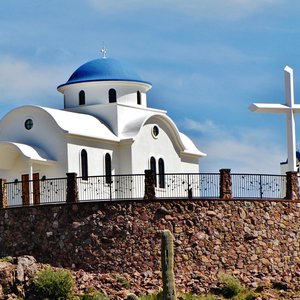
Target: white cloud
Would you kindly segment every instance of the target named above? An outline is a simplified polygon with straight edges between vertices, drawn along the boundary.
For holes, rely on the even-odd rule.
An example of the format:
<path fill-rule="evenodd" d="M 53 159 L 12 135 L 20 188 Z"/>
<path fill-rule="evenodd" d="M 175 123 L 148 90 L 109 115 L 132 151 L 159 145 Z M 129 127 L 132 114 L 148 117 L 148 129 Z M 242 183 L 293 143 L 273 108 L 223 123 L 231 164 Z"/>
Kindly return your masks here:
<path fill-rule="evenodd" d="M 65 80 L 65 76 L 63 68 L 60 66 L 55 67 L 49 66 L 33 65 L 23 60 L 18 59 L 11 56 L 0 57 L 0 103 L 14 102 L 15 104 L 19 104 L 27 98 L 26 104 L 31 103 L 33 98 L 40 98 L 40 104 L 50 102 L 50 99 L 46 99 L 44 98 L 50 95 L 56 95 L 56 87 L 59 79 Z"/>
<path fill-rule="evenodd" d="M 201 151 L 205 152 L 208 156 L 200 161 L 200 168 L 201 172 L 216 172 L 222 168 L 230 168 L 232 172 L 247 173 L 257 173 L 280 174 L 280 162 L 284 161 L 285 153 L 282 146 L 272 139 L 272 134 L 265 129 L 257 128 L 236 128 L 230 130 L 219 126 L 211 121 L 199 122 L 190 119 L 186 119 L 181 125 L 193 135 L 195 143 L 197 144 Z"/>
<path fill-rule="evenodd" d="M 120 0 L 116 1 L 106 0 L 86 0 L 90 5 L 102 13 L 109 14 L 113 14 L 122 12 L 125 13 L 130 10 L 143 9 L 146 15 L 148 10 L 154 7 L 158 7 L 168 9 L 168 11 L 176 11 L 191 16 L 202 18 L 225 19 L 233 20 L 242 18 L 256 13 L 268 8 L 269 7 L 283 3 L 283 0 L 228 0 L 224 1 L 218 0 L 191 0 L 182 2 L 178 0 L 163 0 L 165 1 L 155 0 L 147 2 L 138 0 Z"/>

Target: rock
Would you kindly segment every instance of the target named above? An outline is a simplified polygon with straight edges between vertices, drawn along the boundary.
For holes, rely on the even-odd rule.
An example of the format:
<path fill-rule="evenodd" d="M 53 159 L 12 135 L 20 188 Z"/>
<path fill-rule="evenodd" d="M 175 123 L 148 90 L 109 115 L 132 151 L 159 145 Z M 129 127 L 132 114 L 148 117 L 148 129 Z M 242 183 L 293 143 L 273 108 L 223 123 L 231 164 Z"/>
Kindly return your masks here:
<path fill-rule="evenodd" d="M 30 256 L 20 256 L 22 257 L 18 257 L 17 262 L 17 276 L 16 276 L 19 281 L 22 282 L 25 280 L 25 275 L 29 275 L 31 278 L 37 271 L 36 261 L 34 257 Z"/>
<path fill-rule="evenodd" d="M 207 216 L 216 216 L 216 212 L 214 211 L 209 210 L 206 212 Z"/>
<path fill-rule="evenodd" d="M 241 219 L 245 219 L 246 217 L 246 213 L 244 209 L 240 207 L 238 209 L 239 215 Z"/>

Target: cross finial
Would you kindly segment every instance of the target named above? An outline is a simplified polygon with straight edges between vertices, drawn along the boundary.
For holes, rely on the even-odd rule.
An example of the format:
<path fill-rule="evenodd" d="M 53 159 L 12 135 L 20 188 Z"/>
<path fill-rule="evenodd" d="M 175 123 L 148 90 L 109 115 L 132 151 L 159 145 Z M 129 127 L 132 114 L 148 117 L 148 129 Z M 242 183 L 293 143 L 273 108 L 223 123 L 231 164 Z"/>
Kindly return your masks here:
<path fill-rule="evenodd" d="M 107 58 L 106 53 L 107 55 L 107 47 L 106 49 L 103 43 L 103 46 L 101 50 L 102 56 L 102 58 Z"/>

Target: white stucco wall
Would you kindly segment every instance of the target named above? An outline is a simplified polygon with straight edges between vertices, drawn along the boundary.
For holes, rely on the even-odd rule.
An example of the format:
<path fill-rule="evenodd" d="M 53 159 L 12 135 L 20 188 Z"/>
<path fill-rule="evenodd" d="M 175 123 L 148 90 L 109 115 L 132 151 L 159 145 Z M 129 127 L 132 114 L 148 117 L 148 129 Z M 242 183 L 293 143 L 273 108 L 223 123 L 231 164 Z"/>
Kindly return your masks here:
<path fill-rule="evenodd" d="M 87 152 L 88 158 L 88 172 L 89 176 L 94 176 L 105 175 L 105 154 L 108 153 L 112 156 L 112 174 L 119 174 L 119 168 L 118 164 L 119 158 L 118 144 L 107 143 L 96 140 L 92 140 L 80 138 L 70 137 L 68 140 L 68 155 L 69 159 L 68 168 L 68 172 L 74 172 L 78 174 L 78 176 L 82 176 L 81 163 L 81 152 L 84 148 Z"/>
<path fill-rule="evenodd" d="M 109 103 L 109 96 L 108 91 L 112 88 L 116 90 L 117 98 L 117 102 L 135 106 L 147 107 L 147 100 L 146 93 L 151 87 L 149 84 L 136 82 L 116 81 L 99 81 L 97 82 L 89 82 L 72 84 L 64 86 L 58 89 L 64 94 L 64 97 L 65 108 L 70 108 L 74 107 L 79 106 L 79 93 L 82 89 L 85 93 L 85 105 L 104 104 Z M 141 103 L 139 106 L 137 103 L 137 91 L 141 91 Z"/>
<path fill-rule="evenodd" d="M 31 106 L 25 106 L 14 110 L 9 113 L 1 120 L 0 127 L 0 141 L 7 141 L 21 143 L 34 147 L 37 147 L 43 151 L 50 160 L 57 161 L 51 167 L 40 164 L 37 162 L 33 162 L 33 172 L 39 171 L 44 175 L 48 177 L 60 177 L 65 176 L 67 169 L 67 149 L 63 131 L 55 122 L 48 113 L 39 108 L 35 108 Z M 16 161 L 16 165 L 8 172 L 0 169 L 0 175 L 5 175 L 14 178 L 20 178 L 20 173 L 23 173 L 23 170 L 28 172 L 29 168 L 26 164 L 20 166 Z M 29 118 L 33 120 L 33 127 L 29 130 L 26 129 L 24 125 L 25 121 Z"/>
<path fill-rule="evenodd" d="M 199 170 L 197 158 L 186 159 L 186 156 L 182 162 L 180 155 L 181 150 L 173 138 L 167 124 L 160 120 L 156 120 L 156 122 L 151 121 L 146 123 L 137 136 L 132 148 L 133 165 L 132 170 L 133 173 L 139 173 L 150 168 L 150 159 L 152 155 L 156 160 L 158 171 L 158 161 L 161 157 L 164 161 L 165 167 L 165 173 L 181 173 L 186 172 L 197 173 Z M 152 131 L 154 125 L 159 126 L 159 133 L 157 137 L 154 137 Z"/>

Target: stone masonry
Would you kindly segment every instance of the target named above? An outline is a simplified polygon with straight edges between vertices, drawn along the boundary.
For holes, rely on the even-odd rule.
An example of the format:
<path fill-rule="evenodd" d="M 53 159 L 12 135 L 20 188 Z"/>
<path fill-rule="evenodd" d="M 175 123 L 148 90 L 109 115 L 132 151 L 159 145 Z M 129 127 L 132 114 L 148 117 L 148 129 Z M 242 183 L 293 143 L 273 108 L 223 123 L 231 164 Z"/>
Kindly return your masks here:
<path fill-rule="evenodd" d="M 288 201 L 248 201 L 216 200 L 147 201 L 138 201 L 80 203 L 17 208 L 0 210 L 0 256 L 33 255 L 40 262 L 77 270 L 82 269 L 88 271 L 103 273 L 125 273 L 139 280 L 143 285 L 147 280 L 155 281 L 160 280 L 160 239 L 157 233 L 165 228 L 173 232 L 175 240 L 175 277 L 179 289 L 196 291 L 207 289 L 215 280 L 219 272 L 232 272 L 244 282 L 253 286 L 274 282 L 284 282 L 295 288 L 300 288 L 300 214 L 299 203 Z"/>

